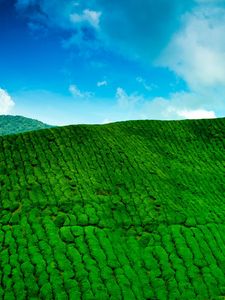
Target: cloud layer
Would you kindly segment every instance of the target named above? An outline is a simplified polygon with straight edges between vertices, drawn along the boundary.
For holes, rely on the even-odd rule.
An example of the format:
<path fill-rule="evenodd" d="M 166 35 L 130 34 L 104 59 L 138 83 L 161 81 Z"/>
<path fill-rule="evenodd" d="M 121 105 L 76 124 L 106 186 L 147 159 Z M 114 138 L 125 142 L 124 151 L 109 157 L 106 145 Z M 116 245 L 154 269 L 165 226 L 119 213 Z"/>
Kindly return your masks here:
<path fill-rule="evenodd" d="M 201 6 L 192 13 L 188 13 L 183 16 L 183 26 L 173 37 L 163 54 L 160 60 L 161 66 L 167 67 L 185 80 L 190 88 L 197 89 L 219 85 L 225 85 L 225 15 L 225 9 L 218 7 Z"/>
<path fill-rule="evenodd" d="M 1 88 L 0 89 L 0 114 L 7 114 L 12 108 L 15 104 L 11 97 L 7 92 L 7 91 Z"/>
<path fill-rule="evenodd" d="M 218 1 L 198 0 L 199 5 L 191 13 L 187 13 L 182 16 L 182 26 L 173 36 L 170 42 L 156 63 L 161 66 L 167 68 L 182 78 L 187 85 L 188 91 L 180 94 L 180 99 L 177 103 L 176 97 L 171 99 L 171 105 L 177 108 L 176 110 L 182 117 L 187 118 L 194 116 L 202 118 L 206 116 L 213 117 L 224 114 L 225 108 L 224 96 L 225 92 L 225 9 L 225 1 Z M 194 109 L 195 113 L 190 113 Z"/>
<path fill-rule="evenodd" d="M 193 6 L 194 0 L 185 1 L 175 0 L 141 0 L 137 1 L 123 0 L 124 1 L 117 0 L 111 1 L 95 0 L 88 2 L 84 0 L 75 2 L 71 0 L 17 0 L 16 6 L 19 11 L 25 14 L 32 26 L 43 25 L 50 28 L 56 28 L 63 31 L 69 31 L 72 37 L 70 37 L 75 43 L 88 38 L 84 31 L 88 28 L 95 31 L 90 40 L 99 39 L 99 47 L 108 47 L 132 57 L 146 60 L 150 62 L 152 57 L 156 57 L 161 49 L 166 46 L 172 34 L 176 29 L 180 22 L 180 15 L 184 12 L 188 10 Z M 79 39 L 75 38 L 76 35 Z"/>
<path fill-rule="evenodd" d="M 124 89 L 118 88 L 116 92 L 117 105 L 124 119 L 161 119 L 165 120 L 194 119 L 215 118 L 216 114 L 213 110 L 207 109 L 207 106 L 204 106 L 202 99 L 198 99 L 198 95 L 190 93 L 183 92 L 175 93 L 171 94 L 169 98 L 157 97 L 150 99 L 146 98 L 141 95 L 134 93 L 129 95 Z M 113 119 L 112 114 L 108 119 Z"/>
<path fill-rule="evenodd" d="M 74 98 L 77 99 L 86 99 L 84 100 L 88 99 L 93 96 L 93 93 L 89 92 L 81 92 L 79 88 L 74 84 L 71 84 L 69 87 L 69 91 Z"/>
<path fill-rule="evenodd" d="M 57 30 L 62 33 L 63 47 L 68 48 L 79 45 L 84 53 L 87 48 L 91 47 L 92 51 L 97 51 L 101 49 L 109 49 L 126 57 L 131 58 L 135 61 L 144 62 L 150 69 L 154 66 L 166 69 L 174 74 L 184 82 L 184 88 L 175 92 L 169 92 L 167 96 L 158 95 L 153 97 L 151 94 L 154 87 L 148 79 L 135 75 L 136 81 L 145 91 L 145 97 L 138 92 L 128 93 L 126 87 L 119 83 L 114 96 L 114 102 L 120 118 L 133 118 L 170 119 L 195 118 L 213 118 L 225 112 L 225 102 L 223 97 L 225 90 L 225 0 L 191 0 L 187 1 L 173 0 L 142 0 L 134 1 L 128 0 L 118 1 L 95 0 L 88 2 L 83 0 L 75 2 L 71 0 L 17 0 L 16 8 L 28 18 L 30 28 L 44 28 Z M 69 88 L 70 94 L 77 99 L 83 99 L 92 97 L 92 93 L 80 91 L 76 85 L 72 84 Z M 106 79 L 95 83 L 96 88 L 105 86 L 104 90 L 109 87 Z M 105 118 L 115 121 L 115 116 L 109 114 Z"/>

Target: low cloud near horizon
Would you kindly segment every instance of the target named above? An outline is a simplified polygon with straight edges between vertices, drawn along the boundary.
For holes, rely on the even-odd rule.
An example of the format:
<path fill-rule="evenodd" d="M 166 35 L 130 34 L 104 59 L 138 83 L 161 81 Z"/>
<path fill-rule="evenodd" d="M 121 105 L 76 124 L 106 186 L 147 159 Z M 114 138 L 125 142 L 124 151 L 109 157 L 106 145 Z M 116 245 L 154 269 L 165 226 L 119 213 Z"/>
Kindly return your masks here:
<path fill-rule="evenodd" d="M 6 114 L 9 113 L 15 104 L 13 100 L 12 99 L 12 98 L 8 93 L 7 91 L 1 88 L 0 89 L 0 115 Z"/>

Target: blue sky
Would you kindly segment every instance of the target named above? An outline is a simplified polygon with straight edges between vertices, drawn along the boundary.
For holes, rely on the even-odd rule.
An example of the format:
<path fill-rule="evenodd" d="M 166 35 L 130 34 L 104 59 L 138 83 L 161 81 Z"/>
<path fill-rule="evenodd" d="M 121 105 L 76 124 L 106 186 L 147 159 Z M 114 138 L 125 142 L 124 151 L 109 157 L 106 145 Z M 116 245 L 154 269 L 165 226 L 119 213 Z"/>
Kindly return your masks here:
<path fill-rule="evenodd" d="M 166 119 L 209 118 L 225 116 L 225 0 L 122 0 L 107 1 L 99 0 L 86 1 L 80 0 L 0 0 L 0 114 L 17 114 L 39 119 L 50 124 L 104 123 L 132 119 Z"/>

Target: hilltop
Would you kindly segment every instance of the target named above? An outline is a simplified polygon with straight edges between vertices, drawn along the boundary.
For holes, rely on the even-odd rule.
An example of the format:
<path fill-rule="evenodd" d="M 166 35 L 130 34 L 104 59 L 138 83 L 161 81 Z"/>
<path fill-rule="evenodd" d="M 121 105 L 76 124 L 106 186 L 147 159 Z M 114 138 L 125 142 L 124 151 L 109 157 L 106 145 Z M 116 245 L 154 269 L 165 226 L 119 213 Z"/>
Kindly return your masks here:
<path fill-rule="evenodd" d="M 52 126 L 43 123 L 37 120 L 32 119 L 21 116 L 4 115 L 0 115 L 0 135 L 7 135 L 19 133 L 36 130 L 47 128 L 49 128 Z"/>
<path fill-rule="evenodd" d="M 9 299 L 112 299 L 116 300 L 149 299 L 221 299 L 225 294 L 225 202 L 225 119 L 208 120 L 170 121 L 134 121 L 114 123 L 105 125 L 82 125 L 52 128 L 10 136 L 0 137 L 0 267 L 1 284 L 0 289 L 0 298 Z"/>

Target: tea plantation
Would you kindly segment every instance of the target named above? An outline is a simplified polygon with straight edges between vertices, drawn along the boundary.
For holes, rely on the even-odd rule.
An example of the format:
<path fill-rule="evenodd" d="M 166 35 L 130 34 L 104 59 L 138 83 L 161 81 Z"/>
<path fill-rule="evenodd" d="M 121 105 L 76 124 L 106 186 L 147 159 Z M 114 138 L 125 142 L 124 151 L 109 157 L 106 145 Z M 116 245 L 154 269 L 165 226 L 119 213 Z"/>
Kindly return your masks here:
<path fill-rule="evenodd" d="M 203 299 L 225 299 L 225 119 L 178 121 L 133 121 L 116 123 L 105 125 L 84 125 L 53 128 L 10 136 L 0 137 L 0 299 L 8 300 L 37 299 L 112 300 L 155 299 Z"/>
<path fill-rule="evenodd" d="M 21 116 L 4 115 L 0 115 L 0 135 L 6 135 L 36 130 L 53 127 L 51 126 L 43 123 L 37 120 L 32 119 Z"/>

